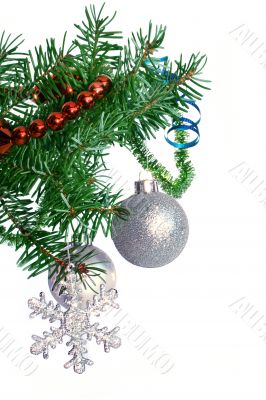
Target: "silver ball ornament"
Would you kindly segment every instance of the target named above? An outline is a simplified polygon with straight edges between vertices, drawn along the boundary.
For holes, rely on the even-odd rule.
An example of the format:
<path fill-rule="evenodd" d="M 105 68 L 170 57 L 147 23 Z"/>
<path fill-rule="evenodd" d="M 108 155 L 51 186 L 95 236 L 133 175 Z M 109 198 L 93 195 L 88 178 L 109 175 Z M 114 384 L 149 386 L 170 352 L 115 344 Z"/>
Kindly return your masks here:
<path fill-rule="evenodd" d="M 119 252 L 126 260 L 135 265 L 142 267 L 151 268 L 163 266 L 171 262 L 178 257 L 184 248 L 188 239 L 189 229 L 187 217 L 183 209 L 175 199 L 164 193 L 159 193 L 157 182 L 151 179 L 144 179 L 135 183 L 136 190 L 136 194 L 121 203 L 121 207 L 127 208 L 130 213 L 126 220 L 116 217 L 113 218 L 112 234 L 112 238 L 116 247 Z"/>
<path fill-rule="evenodd" d="M 76 265 L 83 264 L 88 272 L 88 275 L 82 274 L 82 281 L 78 278 L 79 286 L 81 290 L 82 302 L 82 308 L 86 308 L 87 301 L 92 299 L 94 295 L 99 293 L 100 289 L 100 285 L 104 284 L 107 290 L 115 288 L 116 284 L 116 273 L 114 265 L 111 259 L 105 252 L 93 245 L 83 245 L 79 246 L 70 246 L 71 261 Z M 64 279 L 55 285 L 58 274 L 58 272 L 52 273 L 57 266 L 51 266 L 48 272 L 48 283 L 50 291 L 57 303 L 58 303 L 64 307 L 67 307 L 66 303 L 67 297 L 63 290 L 64 288 Z M 103 270 L 103 272 L 95 270 L 94 268 Z M 92 269 L 89 269 L 91 265 Z"/>

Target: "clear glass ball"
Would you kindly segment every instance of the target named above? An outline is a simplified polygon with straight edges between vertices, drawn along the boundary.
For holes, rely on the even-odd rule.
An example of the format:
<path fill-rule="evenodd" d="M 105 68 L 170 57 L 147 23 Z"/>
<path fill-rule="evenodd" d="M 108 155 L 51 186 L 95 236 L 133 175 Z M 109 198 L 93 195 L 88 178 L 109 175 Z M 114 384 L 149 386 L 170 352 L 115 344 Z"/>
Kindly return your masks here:
<path fill-rule="evenodd" d="M 105 252 L 93 245 L 82 245 L 80 246 L 70 246 L 71 262 L 74 260 L 75 265 L 83 264 L 88 272 L 86 275 L 82 273 L 82 280 L 78 279 L 79 288 L 81 289 L 82 308 L 86 308 L 87 301 L 92 299 L 94 295 L 99 293 L 100 285 L 104 284 L 107 290 L 116 287 L 116 273 L 114 265 L 111 259 Z M 58 267 L 52 265 L 48 272 L 48 283 L 51 293 L 56 301 L 57 302 L 64 307 L 67 307 L 66 303 L 67 297 L 63 290 L 64 288 L 64 280 L 61 280 L 57 285 L 56 283 L 58 272 L 53 273 L 54 269 Z M 101 272 L 94 269 L 90 270 L 90 266 L 102 270 Z"/>

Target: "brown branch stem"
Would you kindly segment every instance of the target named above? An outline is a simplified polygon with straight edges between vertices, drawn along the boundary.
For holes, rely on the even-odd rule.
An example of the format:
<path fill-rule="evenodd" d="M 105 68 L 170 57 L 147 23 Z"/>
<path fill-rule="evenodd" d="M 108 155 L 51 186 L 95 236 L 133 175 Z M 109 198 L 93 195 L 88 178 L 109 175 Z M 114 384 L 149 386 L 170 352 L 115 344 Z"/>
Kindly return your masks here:
<path fill-rule="evenodd" d="M 188 80 L 192 78 L 196 70 L 192 69 L 191 70 L 187 72 L 183 75 L 180 77 L 178 81 L 172 81 L 168 86 L 166 89 L 167 91 L 168 92 L 174 88 L 175 86 L 179 86 L 183 84 Z M 140 110 L 139 110 L 131 115 L 131 118 L 134 119 L 138 117 L 143 114 L 150 109 L 156 104 L 157 104 L 160 99 L 160 97 L 158 97 L 148 102 L 141 107 Z"/>

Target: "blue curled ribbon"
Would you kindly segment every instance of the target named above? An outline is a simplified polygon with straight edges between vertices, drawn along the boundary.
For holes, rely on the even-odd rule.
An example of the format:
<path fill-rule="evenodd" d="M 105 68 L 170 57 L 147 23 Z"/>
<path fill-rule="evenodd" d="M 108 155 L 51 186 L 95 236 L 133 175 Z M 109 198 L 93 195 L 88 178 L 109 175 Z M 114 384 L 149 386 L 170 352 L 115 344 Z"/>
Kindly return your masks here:
<path fill-rule="evenodd" d="M 197 110 L 200 115 L 198 121 L 192 121 L 190 118 L 180 117 L 180 122 L 179 126 L 174 123 L 170 129 L 165 133 L 165 140 L 171 145 L 176 148 L 181 149 L 186 149 L 194 146 L 199 143 L 200 135 L 198 125 L 201 119 L 201 113 L 200 109 L 194 100 L 188 99 L 187 100 L 184 95 L 180 97 L 183 101 L 183 102 L 191 106 Z M 173 130 L 180 131 L 191 131 L 196 133 L 196 138 L 189 142 L 185 143 L 178 143 L 170 140 L 169 135 Z M 167 79 L 163 82 L 168 83 L 173 80 L 178 80 L 178 76 L 172 72 L 169 78 L 169 71 L 164 68 L 160 68 L 158 65 L 158 68 L 150 67 L 153 70 L 155 70 L 155 72 L 167 77 Z M 160 58 L 154 58 L 153 61 L 160 64 L 168 62 L 168 56 Z M 146 60 L 144 64 L 148 65 L 152 64 L 151 60 Z M 176 101 L 178 102 L 181 100 L 177 99 Z"/>

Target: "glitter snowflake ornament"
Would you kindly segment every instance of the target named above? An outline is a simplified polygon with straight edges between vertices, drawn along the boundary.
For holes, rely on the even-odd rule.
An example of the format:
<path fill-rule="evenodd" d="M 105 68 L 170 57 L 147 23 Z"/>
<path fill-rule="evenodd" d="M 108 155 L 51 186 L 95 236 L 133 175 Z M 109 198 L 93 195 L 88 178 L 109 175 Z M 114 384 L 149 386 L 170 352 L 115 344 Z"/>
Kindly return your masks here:
<path fill-rule="evenodd" d="M 63 366 L 66 368 L 72 367 L 76 373 L 82 374 L 85 370 L 87 365 L 92 365 L 93 361 L 85 357 L 87 351 L 86 346 L 87 342 L 95 338 L 97 344 L 103 343 L 105 352 L 109 352 L 111 348 L 118 348 L 121 344 L 121 340 L 117 335 L 120 328 L 116 327 L 109 331 L 107 327 L 100 328 L 98 323 L 91 323 L 91 317 L 98 317 L 109 308 L 119 308 L 119 306 L 115 301 L 118 296 L 116 289 L 105 290 L 105 286 L 101 284 L 99 294 L 94 296 L 92 300 L 87 302 L 87 307 L 83 310 L 81 306 L 82 301 L 81 290 L 77 282 L 77 277 L 73 270 L 73 266 L 70 266 L 64 286 L 67 297 L 66 303 L 68 307 L 64 312 L 58 303 L 55 307 L 52 301 L 47 302 L 44 293 L 40 293 L 40 299 L 34 298 L 29 299 L 28 304 L 29 308 L 34 311 L 30 315 L 30 319 L 40 315 L 44 319 L 49 319 L 50 324 L 58 320 L 60 324 L 59 327 L 51 327 L 50 332 L 44 332 L 42 337 L 34 335 L 31 337 L 35 341 L 32 345 L 30 350 L 32 354 L 36 355 L 43 354 L 44 359 L 49 358 L 49 349 L 55 349 L 57 344 L 62 344 L 65 335 L 71 339 L 66 344 L 71 348 L 68 354 L 73 357 Z"/>

